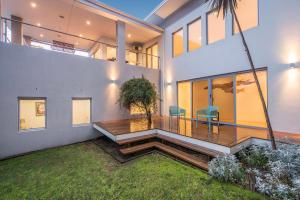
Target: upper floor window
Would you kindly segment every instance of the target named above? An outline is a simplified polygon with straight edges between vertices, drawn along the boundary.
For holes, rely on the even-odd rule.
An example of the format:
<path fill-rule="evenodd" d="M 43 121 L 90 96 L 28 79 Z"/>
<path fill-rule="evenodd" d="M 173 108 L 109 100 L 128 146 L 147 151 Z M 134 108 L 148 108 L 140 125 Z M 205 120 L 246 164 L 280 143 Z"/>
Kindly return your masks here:
<path fill-rule="evenodd" d="M 188 51 L 190 52 L 201 47 L 201 38 L 202 40 L 201 33 L 201 19 L 198 19 L 193 22 L 189 24 L 188 25 Z"/>
<path fill-rule="evenodd" d="M 183 53 L 184 47 L 183 33 L 183 29 L 178 30 L 177 32 L 173 33 L 172 37 L 173 43 L 173 57 L 175 57 L 179 56 Z"/>
<path fill-rule="evenodd" d="M 243 31 L 250 29 L 257 26 L 258 24 L 258 0 L 243 0 L 238 2 L 238 6 L 236 10 L 236 13 L 240 24 Z M 234 23 L 233 30 L 234 34 L 238 33 L 238 27 L 236 22 L 234 19 Z"/>
<path fill-rule="evenodd" d="M 22 131 L 33 129 L 38 129 L 45 128 L 46 126 L 46 99 L 44 98 L 19 98 L 19 130 Z"/>
<path fill-rule="evenodd" d="M 89 124 L 91 121 L 91 99 L 89 98 L 76 98 L 72 99 L 72 124 L 76 126 L 77 125 L 82 125 Z"/>
<path fill-rule="evenodd" d="M 218 15 L 218 11 L 215 10 L 208 13 L 207 16 L 207 31 L 208 35 L 207 36 L 208 44 L 210 44 L 220 40 L 225 39 L 225 21 L 223 17 L 223 15 L 222 8 L 220 12 Z"/>
<path fill-rule="evenodd" d="M 158 49 L 158 44 L 156 44 L 146 49 L 146 55 L 147 53 L 146 62 L 147 68 L 159 69 L 157 68 L 159 68 L 159 64 Z"/>

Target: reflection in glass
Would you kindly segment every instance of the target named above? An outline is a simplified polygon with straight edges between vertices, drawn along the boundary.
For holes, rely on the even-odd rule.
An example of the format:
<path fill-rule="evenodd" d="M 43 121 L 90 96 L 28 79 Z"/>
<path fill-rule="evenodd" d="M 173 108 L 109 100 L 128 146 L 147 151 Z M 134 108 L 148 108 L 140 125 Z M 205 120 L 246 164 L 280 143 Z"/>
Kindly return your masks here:
<path fill-rule="evenodd" d="M 173 34 L 173 57 L 176 57 L 182 54 L 183 52 L 184 47 L 183 38 L 183 29 L 180 29 L 180 30 L 174 33 Z"/>
<path fill-rule="evenodd" d="M 262 105 L 254 78 L 252 73 L 247 73 L 243 74 L 238 74 L 236 78 L 236 104 L 237 120 L 237 124 L 262 127 L 266 127 L 266 122 Z M 267 104 L 267 71 L 258 71 L 257 74 L 260 83 L 264 98 Z"/>
<path fill-rule="evenodd" d="M 225 21 L 223 17 L 223 15 L 222 8 L 220 12 L 219 15 L 217 11 L 213 11 L 209 13 L 207 17 L 208 36 L 208 44 L 210 44 L 223 39 L 225 38 Z"/>
<path fill-rule="evenodd" d="M 193 118 L 196 118 L 196 112 L 201 109 L 207 108 L 209 106 L 208 89 L 208 80 L 202 80 L 194 82 L 193 83 Z"/>
<path fill-rule="evenodd" d="M 186 117 L 189 118 L 191 117 L 191 83 L 189 82 L 181 82 L 179 83 L 178 84 L 178 106 L 186 110 Z"/>
<path fill-rule="evenodd" d="M 212 102 L 213 106 L 217 106 L 219 108 L 220 120 L 221 122 L 234 123 L 234 97 L 233 82 L 233 78 L 231 77 L 222 77 L 224 78 L 220 78 L 214 79 L 212 81 Z"/>
<path fill-rule="evenodd" d="M 201 20 L 199 19 L 195 21 L 188 25 L 188 50 L 191 51 L 192 51 L 201 47 Z"/>
<path fill-rule="evenodd" d="M 244 0 L 238 2 L 238 6 L 236 10 L 236 13 L 238 17 L 239 21 L 243 31 L 257 26 L 258 24 L 258 0 Z M 235 19 L 234 22 L 234 33 L 238 33 L 238 29 Z"/>

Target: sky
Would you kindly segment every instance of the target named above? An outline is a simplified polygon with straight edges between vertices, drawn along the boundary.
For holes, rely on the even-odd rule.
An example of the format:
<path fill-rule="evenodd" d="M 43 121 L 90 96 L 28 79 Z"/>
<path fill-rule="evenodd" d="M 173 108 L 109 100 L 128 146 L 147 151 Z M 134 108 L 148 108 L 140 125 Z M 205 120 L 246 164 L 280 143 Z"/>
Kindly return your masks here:
<path fill-rule="evenodd" d="M 143 19 L 158 5 L 163 1 L 161 0 L 97 0 L 100 2 L 108 5 L 138 18 Z"/>

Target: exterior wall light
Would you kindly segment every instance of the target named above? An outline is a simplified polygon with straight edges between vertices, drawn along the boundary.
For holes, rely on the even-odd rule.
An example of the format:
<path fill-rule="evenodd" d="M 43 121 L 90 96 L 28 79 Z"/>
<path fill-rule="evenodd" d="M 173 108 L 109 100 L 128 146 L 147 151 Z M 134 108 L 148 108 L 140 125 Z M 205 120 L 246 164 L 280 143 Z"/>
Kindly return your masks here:
<path fill-rule="evenodd" d="M 290 63 L 289 68 L 291 69 L 295 69 L 296 68 L 296 64 L 294 63 Z"/>

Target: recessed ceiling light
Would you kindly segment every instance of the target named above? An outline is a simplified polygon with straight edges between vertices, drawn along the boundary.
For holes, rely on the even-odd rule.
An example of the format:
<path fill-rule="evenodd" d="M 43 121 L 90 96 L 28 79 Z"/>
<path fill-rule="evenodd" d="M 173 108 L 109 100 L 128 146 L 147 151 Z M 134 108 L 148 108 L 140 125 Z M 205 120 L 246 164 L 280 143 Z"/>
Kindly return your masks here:
<path fill-rule="evenodd" d="M 37 6 L 38 5 L 34 2 L 31 2 L 30 4 L 32 8 L 36 8 Z"/>
<path fill-rule="evenodd" d="M 40 27 L 42 25 L 40 23 L 36 23 L 38 24 L 36 25 Z"/>
<path fill-rule="evenodd" d="M 127 35 L 129 39 L 130 38 L 133 36 L 130 34 Z"/>
<path fill-rule="evenodd" d="M 88 19 L 86 22 L 87 25 L 90 25 L 91 23 Z"/>
<path fill-rule="evenodd" d="M 79 34 L 79 37 L 83 37 L 83 35 L 81 34 Z"/>
<path fill-rule="evenodd" d="M 40 34 L 40 37 L 43 38 L 45 36 L 42 34 Z"/>

